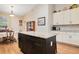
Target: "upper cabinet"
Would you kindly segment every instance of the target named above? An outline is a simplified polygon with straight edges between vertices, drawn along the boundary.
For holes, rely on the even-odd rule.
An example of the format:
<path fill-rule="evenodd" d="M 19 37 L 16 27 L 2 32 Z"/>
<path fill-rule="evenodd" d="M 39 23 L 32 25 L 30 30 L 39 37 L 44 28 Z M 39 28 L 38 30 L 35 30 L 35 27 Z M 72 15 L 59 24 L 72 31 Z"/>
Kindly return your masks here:
<path fill-rule="evenodd" d="M 71 18 L 70 16 L 72 23 L 73 24 L 79 24 L 79 8 L 75 8 L 75 9 L 70 10 L 71 14 Z"/>
<path fill-rule="evenodd" d="M 63 11 L 63 24 L 71 24 L 70 15 L 70 10 L 66 10 L 68 11 Z"/>
<path fill-rule="evenodd" d="M 74 9 L 63 11 L 56 13 L 53 14 L 53 25 L 62 25 L 75 24 L 79 24 L 79 20 L 78 22 L 79 18 L 79 8 L 74 8 Z"/>
<path fill-rule="evenodd" d="M 53 14 L 54 24 L 54 25 L 58 25 L 63 23 L 63 12 L 61 12 Z M 60 21 L 61 18 L 61 23 Z"/>

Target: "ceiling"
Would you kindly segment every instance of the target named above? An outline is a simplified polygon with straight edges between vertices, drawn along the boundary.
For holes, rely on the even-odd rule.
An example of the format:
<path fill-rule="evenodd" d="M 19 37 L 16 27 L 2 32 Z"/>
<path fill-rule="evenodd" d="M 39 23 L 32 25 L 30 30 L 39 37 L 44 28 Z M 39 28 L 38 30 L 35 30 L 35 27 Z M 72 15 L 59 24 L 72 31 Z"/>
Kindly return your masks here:
<path fill-rule="evenodd" d="M 13 13 L 18 16 L 23 16 L 24 15 L 31 10 L 37 5 L 35 4 L 11 4 L 13 5 L 9 4 L 0 4 L 0 12 L 7 13 L 9 13 L 10 15 L 11 11 L 11 6 L 15 6 L 13 8 Z"/>

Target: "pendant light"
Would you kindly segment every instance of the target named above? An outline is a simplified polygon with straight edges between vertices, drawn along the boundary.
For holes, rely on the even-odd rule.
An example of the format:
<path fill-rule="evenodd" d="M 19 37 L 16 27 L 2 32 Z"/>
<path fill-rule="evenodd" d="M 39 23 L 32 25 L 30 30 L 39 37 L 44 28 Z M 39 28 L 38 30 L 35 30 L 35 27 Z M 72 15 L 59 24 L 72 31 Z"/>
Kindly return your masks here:
<path fill-rule="evenodd" d="M 14 16 L 13 10 L 14 6 L 10 6 L 11 8 L 11 12 L 9 16 Z"/>

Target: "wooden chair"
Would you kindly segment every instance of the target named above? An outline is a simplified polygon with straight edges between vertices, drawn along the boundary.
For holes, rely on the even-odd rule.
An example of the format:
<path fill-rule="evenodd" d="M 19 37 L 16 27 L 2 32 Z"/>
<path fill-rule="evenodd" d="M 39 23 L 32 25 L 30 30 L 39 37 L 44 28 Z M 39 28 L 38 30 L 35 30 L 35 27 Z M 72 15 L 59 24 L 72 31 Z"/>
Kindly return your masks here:
<path fill-rule="evenodd" d="M 3 42 L 1 43 L 11 43 L 16 42 L 16 40 L 14 36 L 14 32 L 12 31 L 7 31 L 6 33 L 6 37 L 1 38 L 3 39 Z"/>

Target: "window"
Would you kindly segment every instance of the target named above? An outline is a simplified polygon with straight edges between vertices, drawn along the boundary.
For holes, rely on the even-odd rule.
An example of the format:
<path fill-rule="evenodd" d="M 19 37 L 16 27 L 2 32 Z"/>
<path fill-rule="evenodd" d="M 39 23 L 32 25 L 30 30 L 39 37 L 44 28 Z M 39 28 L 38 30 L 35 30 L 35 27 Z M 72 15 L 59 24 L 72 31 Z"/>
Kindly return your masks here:
<path fill-rule="evenodd" d="M 7 17 L 3 16 L 0 16 L 0 30 L 5 30 L 5 29 L 7 26 Z"/>

